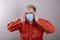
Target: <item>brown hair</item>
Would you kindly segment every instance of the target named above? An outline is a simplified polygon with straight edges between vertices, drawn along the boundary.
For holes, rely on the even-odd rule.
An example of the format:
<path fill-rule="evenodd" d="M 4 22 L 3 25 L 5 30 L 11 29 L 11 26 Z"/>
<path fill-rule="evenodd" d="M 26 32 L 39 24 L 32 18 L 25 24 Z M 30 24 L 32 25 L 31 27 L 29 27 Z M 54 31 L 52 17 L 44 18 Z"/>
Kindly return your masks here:
<path fill-rule="evenodd" d="M 34 11 L 36 11 L 36 7 L 33 5 L 27 5 L 26 8 L 27 9 L 33 8 Z"/>

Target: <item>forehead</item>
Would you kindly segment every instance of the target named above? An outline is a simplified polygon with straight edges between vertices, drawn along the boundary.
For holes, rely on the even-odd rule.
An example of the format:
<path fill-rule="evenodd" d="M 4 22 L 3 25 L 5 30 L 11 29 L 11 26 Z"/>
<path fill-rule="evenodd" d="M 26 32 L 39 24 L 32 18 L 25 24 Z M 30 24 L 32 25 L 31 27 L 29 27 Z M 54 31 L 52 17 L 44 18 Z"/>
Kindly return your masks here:
<path fill-rule="evenodd" d="M 35 10 L 32 8 L 28 8 L 30 9 L 26 9 L 29 10 Z"/>
<path fill-rule="evenodd" d="M 34 9 L 32 8 L 28 9 L 25 9 L 25 14 L 31 13 L 35 13 Z"/>
<path fill-rule="evenodd" d="M 34 12 L 34 9 L 32 8 L 26 10 L 29 12 Z"/>

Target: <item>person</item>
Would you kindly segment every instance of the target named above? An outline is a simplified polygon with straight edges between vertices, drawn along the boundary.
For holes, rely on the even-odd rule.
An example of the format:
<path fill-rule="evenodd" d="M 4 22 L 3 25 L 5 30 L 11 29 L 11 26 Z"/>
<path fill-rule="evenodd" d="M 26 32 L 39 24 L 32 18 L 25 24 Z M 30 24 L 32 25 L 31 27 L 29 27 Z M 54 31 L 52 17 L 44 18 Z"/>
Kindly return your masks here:
<path fill-rule="evenodd" d="M 36 11 L 36 7 L 33 5 L 27 5 L 25 11 L 24 10 L 24 14 L 22 18 L 23 19 L 18 19 L 9 23 L 7 26 L 7 29 L 11 32 L 15 32 L 13 31 L 19 30 L 20 34 L 20 40 L 43 40 L 43 35 L 44 31 L 46 34 L 50 34 L 54 32 L 55 30 L 54 26 L 47 20 L 42 18 L 38 18 L 36 14 L 37 14 Z"/>

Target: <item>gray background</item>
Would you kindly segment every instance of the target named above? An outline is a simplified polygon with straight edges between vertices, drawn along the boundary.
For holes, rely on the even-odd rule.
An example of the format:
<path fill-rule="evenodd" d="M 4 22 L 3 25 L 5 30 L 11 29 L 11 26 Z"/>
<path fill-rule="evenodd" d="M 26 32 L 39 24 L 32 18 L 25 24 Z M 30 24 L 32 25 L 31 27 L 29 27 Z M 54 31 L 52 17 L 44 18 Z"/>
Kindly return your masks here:
<path fill-rule="evenodd" d="M 23 13 L 26 5 L 32 4 L 36 6 L 38 15 L 40 17 L 48 20 L 54 25 L 56 30 L 55 31 L 53 34 L 48 34 L 44 33 L 43 39 L 46 40 L 60 40 L 60 0 L 0 0 L 0 40 L 19 40 L 19 34 L 20 36 L 19 31 L 11 32 L 10 33 L 7 29 L 7 24 L 10 22 L 15 20 L 16 19 L 21 18 L 21 16 Z"/>

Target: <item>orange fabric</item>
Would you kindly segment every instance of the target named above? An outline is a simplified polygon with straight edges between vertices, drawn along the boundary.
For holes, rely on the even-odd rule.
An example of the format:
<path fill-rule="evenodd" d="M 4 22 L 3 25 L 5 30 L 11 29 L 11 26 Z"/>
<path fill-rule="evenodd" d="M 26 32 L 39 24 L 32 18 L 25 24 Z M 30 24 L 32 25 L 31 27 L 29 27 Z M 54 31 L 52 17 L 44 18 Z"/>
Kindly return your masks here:
<path fill-rule="evenodd" d="M 7 26 L 8 30 L 12 32 L 16 30 L 20 30 L 19 31 L 21 35 L 20 36 L 20 40 L 43 40 L 43 34 L 44 32 L 49 33 L 53 33 L 54 31 L 55 30 L 53 25 L 48 21 L 44 19 L 40 19 L 40 17 L 37 22 L 35 21 L 31 24 L 30 25 L 28 21 L 21 22 L 20 19 L 17 20 L 8 24 Z"/>

